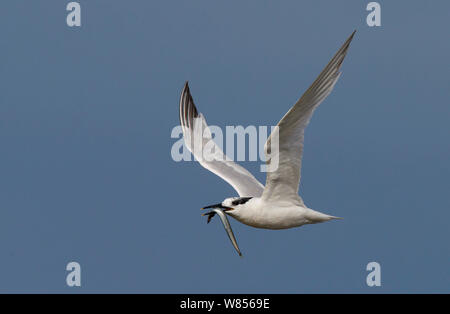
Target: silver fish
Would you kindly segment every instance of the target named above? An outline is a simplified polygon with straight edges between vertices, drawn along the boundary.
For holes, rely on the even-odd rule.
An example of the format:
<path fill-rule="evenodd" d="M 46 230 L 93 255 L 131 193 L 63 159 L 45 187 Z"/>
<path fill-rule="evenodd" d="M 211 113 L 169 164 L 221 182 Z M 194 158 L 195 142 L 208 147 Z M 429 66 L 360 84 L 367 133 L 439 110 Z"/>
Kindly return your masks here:
<path fill-rule="evenodd" d="M 224 227 L 225 231 L 226 231 L 229 238 L 232 243 L 238 254 L 242 257 L 242 253 L 241 253 L 234 235 L 230 224 L 226 215 L 223 210 L 215 208 L 216 209 L 212 209 L 209 213 L 205 213 L 202 215 L 208 215 L 208 223 L 215 214 L 217 214 L 220 218 Z"/>

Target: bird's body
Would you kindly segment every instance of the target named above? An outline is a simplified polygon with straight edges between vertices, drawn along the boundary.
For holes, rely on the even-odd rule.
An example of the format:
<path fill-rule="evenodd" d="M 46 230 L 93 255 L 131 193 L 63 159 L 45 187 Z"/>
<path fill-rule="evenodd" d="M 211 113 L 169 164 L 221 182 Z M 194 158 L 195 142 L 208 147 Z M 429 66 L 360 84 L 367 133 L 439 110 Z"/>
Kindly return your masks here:
<path fill-rule="evenodd" d="M 215 145 L 210 131 L 203 115 L 197 111 L 187 81 L 182 92 L 180 102 L 180 119 L 186 146 L 193 154 L 202 166 L 219 176 L 231 185 L 240 196 L 228 198 L 220 203 L 204 207 L 213 209 L 203 215 L 208 215 L 207 223 L 217 214 L 220 218 L 235 249 L 241 254 L 227 218 L 227 214 L 244 224 L 257 228 L 272 229 L 285 229 L 323 222 L 338 218 L 308 208 L 298 194 L 304 137 L 304 132 L 314 111 L 330 93 L 340 76 L 339 70 L 355 32 L 353 32 L 309 88 L 279 122 L 277 126 L 267 140 L 265 148 L 268 169 L 265 187 L 251 174 L 245 169 L 227 158 L 219 146 Z M 214 149 L 211 151 L 211 142 Z"/>
<path fill-rule="evenodd" d="M 295 227 L 299 227 L 306 224 L 313 224 L 326 221 L 337 218 L 329 215 L 324 214 L 306 207 L 294 202 L 286 201 L 267 202 L 259 197 L 254 197 L 247 202 L 233 207 L 233 210 L 225 211 L 229 215 L 242 223 L 252 227 L 258 228 L 278 230 L 279 229 L 286 229 Z M 227 206 L 228 201 L 226 200 L 222 203 Z"/>

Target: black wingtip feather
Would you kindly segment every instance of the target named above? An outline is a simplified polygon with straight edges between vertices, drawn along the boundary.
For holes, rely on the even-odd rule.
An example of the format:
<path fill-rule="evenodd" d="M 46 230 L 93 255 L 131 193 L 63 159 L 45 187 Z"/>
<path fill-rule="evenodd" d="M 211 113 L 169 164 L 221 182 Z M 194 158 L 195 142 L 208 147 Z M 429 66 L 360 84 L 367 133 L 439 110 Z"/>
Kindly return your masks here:
<path fill-rule="evenodd" d="M 186 127 L 191 128 L 193 123 L 193 119 L 199 116 L 198 112 L 193 100 L 190 90 L 188 81 L 186 81 L 183 88 L 181 95 L 179 112 L 180 114 L 180 123 L 181 125 Z"/>

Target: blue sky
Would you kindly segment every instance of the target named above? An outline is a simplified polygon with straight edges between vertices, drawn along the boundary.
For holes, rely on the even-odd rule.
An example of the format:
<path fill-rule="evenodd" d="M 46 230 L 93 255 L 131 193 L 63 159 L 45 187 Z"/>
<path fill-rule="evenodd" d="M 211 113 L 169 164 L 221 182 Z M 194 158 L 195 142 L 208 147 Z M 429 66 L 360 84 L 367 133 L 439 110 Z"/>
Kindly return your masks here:
<path fill-rule="evenodd" d="M 66 0 L 38 1 L 10 0 L 0 3 L 0 145 L 0 292 L 172 292 L 185 293 L 420 292 L 450 292 L 450 258 L 449 139 L 449 80 L 448 1 L 381 1 L 381 27 L 369 28 L 365 22 L 367 1 L 81 1 L 82 28 L 69 28 L 66 24 Z M 245 258 L 237 257 L 218 220 L 208 225 L 198 209 L 236 194 L 230 186 L 195 163 L 173 161 L 170 156 L 172 128 L 178 124 L 178 99 L 184 82 L 188 79 L 198 108 L 212 125 L 275 125 L 309 85 L 352 31 L 358 30 L 342 69 L 343 73 L 333 92 L 316 112 L 306 132 L 300 195 L 310 207 L 345 219 L 283 231 L 258 230 L 230 220 Z M 74 260 L 82 265 L 82 287 L 66 287 L 66 264 Z M 366 285 L 366 265 L 374 260 L 381 264 L 382 287 L 371 288 Z M 261 182 L 266 181 L 257 161 L 243 163 Z"/>

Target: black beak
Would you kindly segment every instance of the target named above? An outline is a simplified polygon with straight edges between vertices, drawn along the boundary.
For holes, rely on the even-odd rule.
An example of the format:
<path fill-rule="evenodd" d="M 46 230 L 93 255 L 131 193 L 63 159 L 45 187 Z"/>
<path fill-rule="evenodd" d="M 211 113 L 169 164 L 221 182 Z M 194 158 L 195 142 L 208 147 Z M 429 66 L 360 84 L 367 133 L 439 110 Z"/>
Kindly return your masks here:
<path fill-rule="evenodd" d="M 211 205 L 203 207 L 202 210 L 204 209 L 213 208 L 219 208 L 225 210 L 230 210 L 234 208 L 224 206 L 223 207 L 221 203 L 219 203 L 217 204 Z"/>
<path fill-rule="evenodd" d="M 222 204 L 220 203 L 216 204 L 203 207 L 202 210 L 204 209 L 213 208 L 222 208 Z"/>

